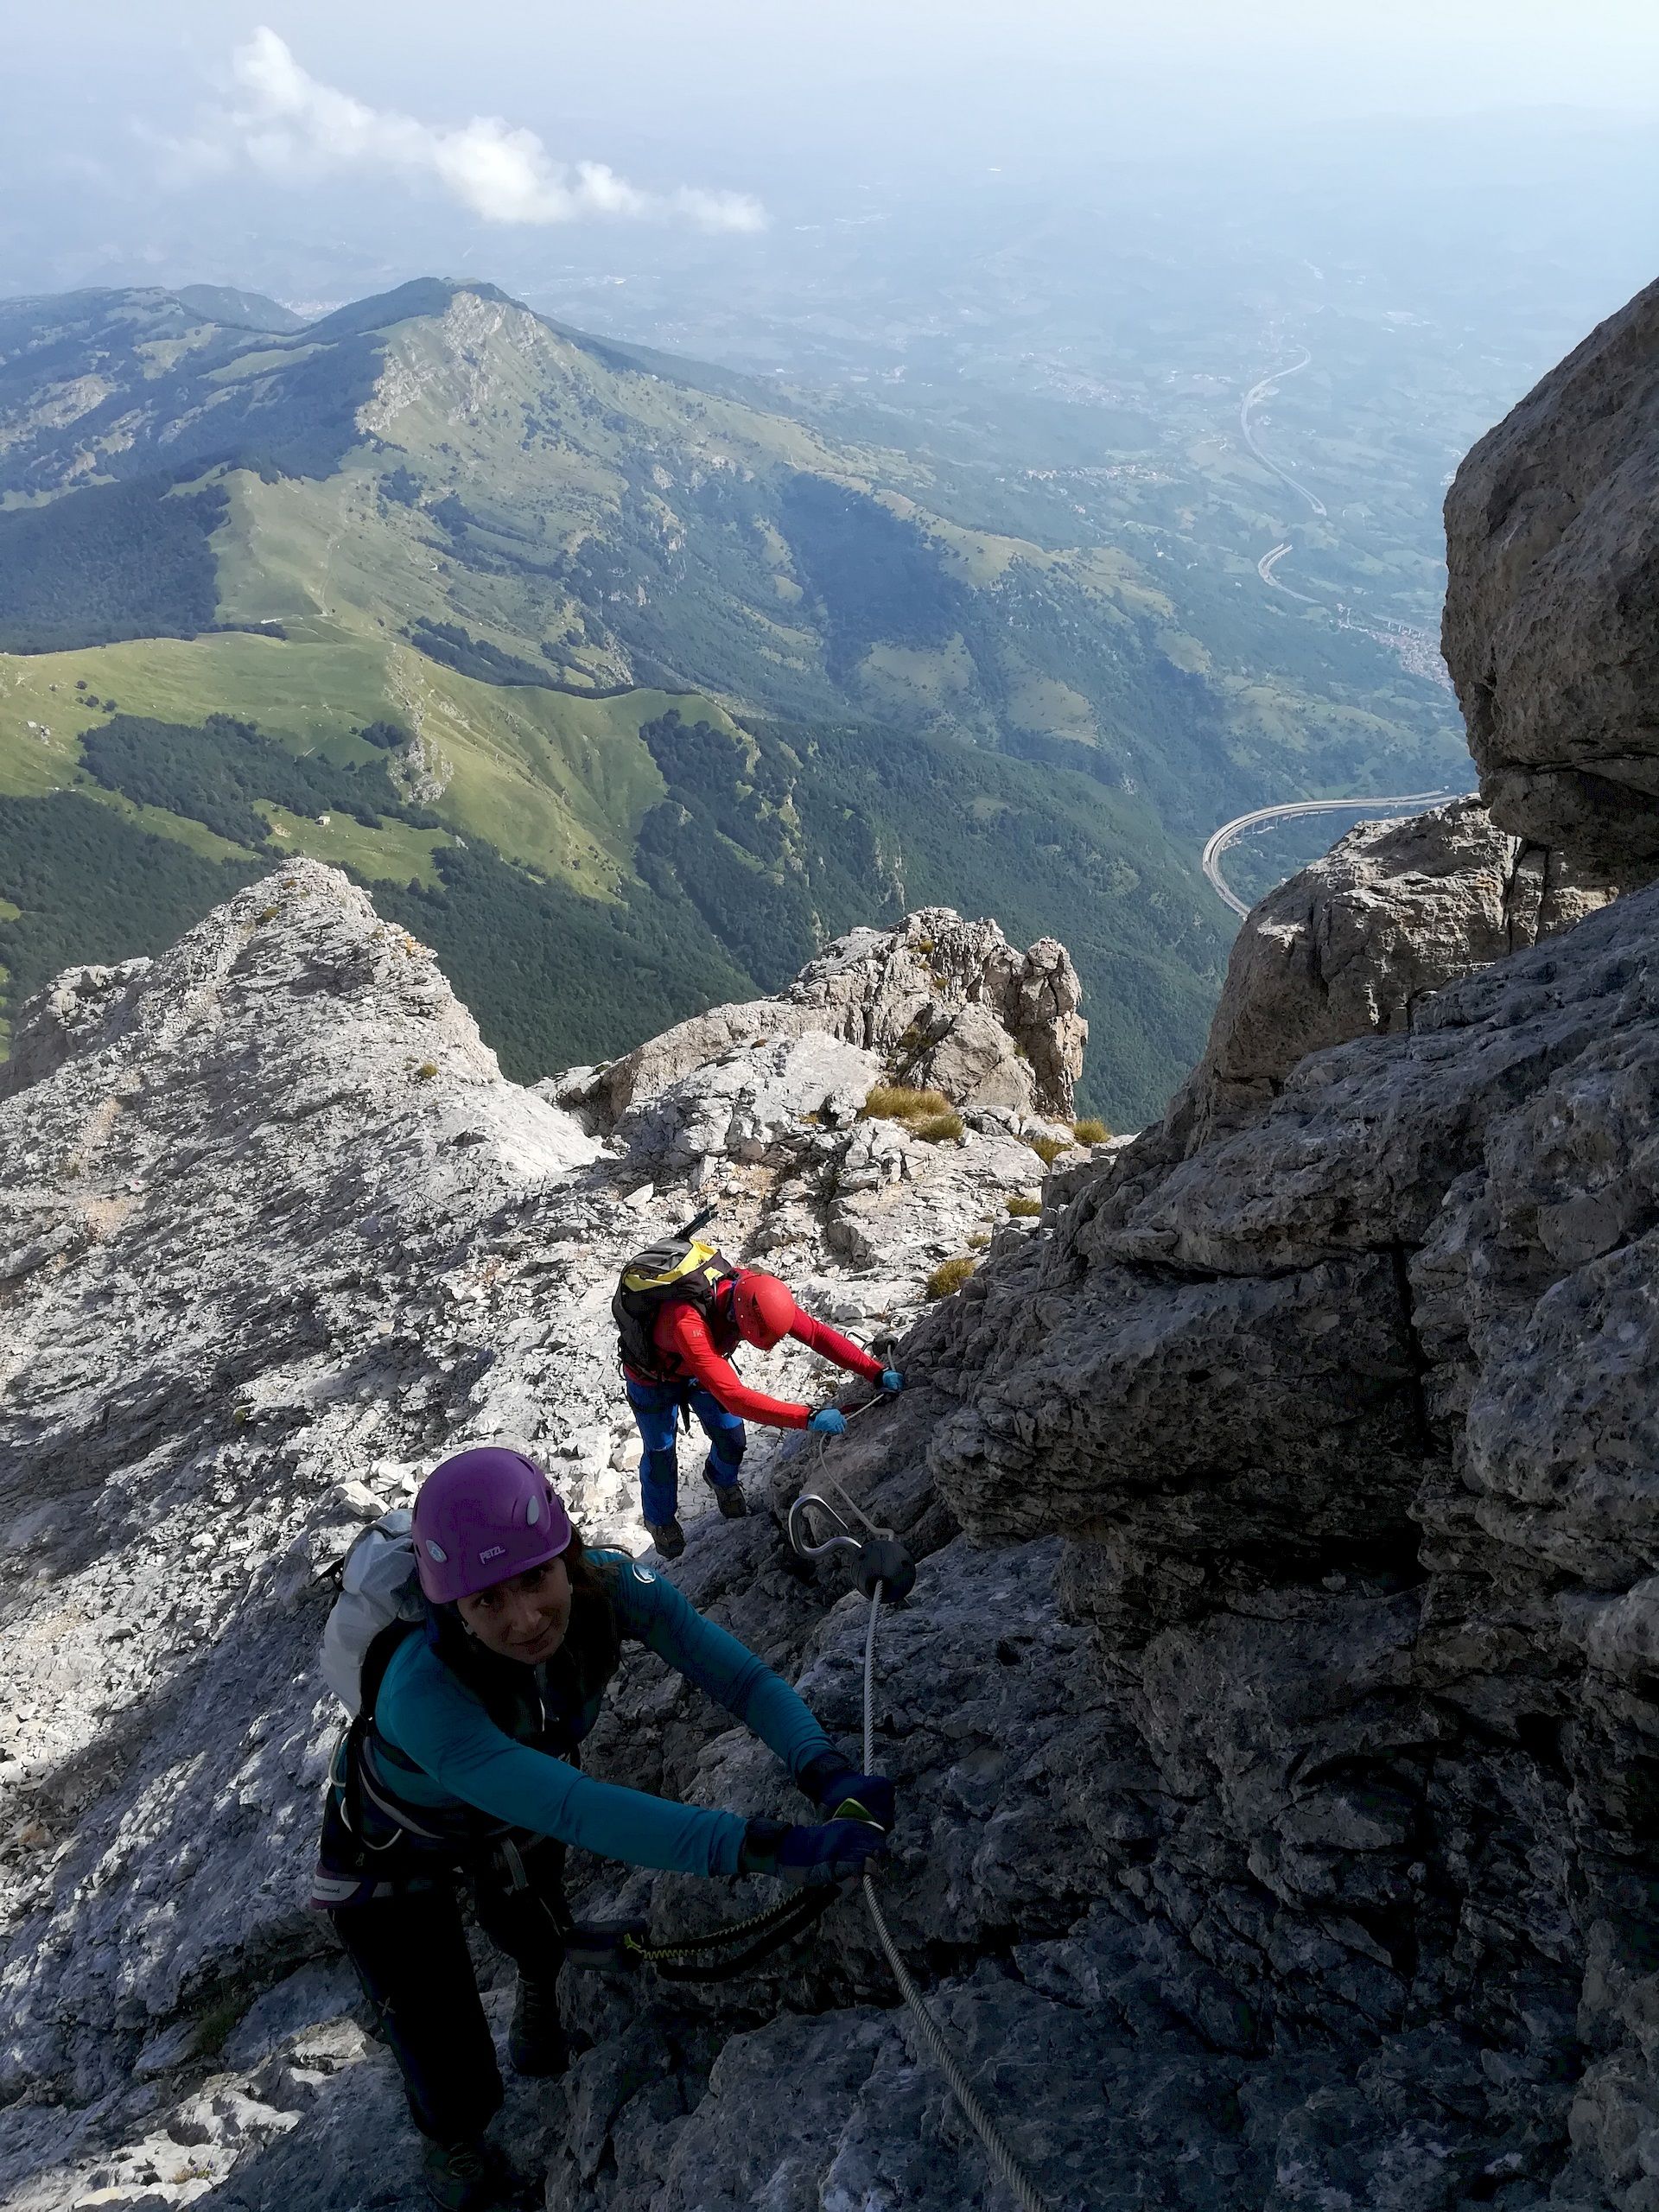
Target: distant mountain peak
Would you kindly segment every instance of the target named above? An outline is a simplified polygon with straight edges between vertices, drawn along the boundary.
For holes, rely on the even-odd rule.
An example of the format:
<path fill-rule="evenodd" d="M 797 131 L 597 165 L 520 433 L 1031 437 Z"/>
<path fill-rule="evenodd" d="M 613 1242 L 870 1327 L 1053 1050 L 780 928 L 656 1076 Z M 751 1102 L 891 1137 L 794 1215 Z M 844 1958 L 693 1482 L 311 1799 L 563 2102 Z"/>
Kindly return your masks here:
<path fill-rule="evenodd" d="M 175 288 L 172 296 L 197 314 L 226 327 L 287 334 L 304 328 L 305 317 L 261 293 L 230 287 L 200 283 Z"/>
<path fill-rule="evenodd" d="M 528 314 L 533 312 L 499 287 L 485 280 L 426 276 L 410 279 L 386 292 L 348 303 L 310 325 L 311 335 L 322 340 L 387 329 L 404 321 L 444 315 L 459 296 L 470 295 L 482 301 L 500 303 Z"/>

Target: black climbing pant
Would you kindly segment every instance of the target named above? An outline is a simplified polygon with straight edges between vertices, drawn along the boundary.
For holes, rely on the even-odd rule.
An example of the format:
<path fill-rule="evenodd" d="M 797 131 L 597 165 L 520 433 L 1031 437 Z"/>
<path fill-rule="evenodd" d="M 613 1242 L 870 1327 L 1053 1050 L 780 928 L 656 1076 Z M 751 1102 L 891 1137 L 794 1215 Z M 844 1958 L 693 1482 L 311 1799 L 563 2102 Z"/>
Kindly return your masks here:
<path fill-rule="evenodd" d="M 411 2117 L 423 2134 L 448 2145 L 480 2134 L 502 2102 L 502 2082 L 467 1948 L 458 1892 L 459 1867 L 454 1878 L 334 1910 L 329 1916 L 401 2069 Z M 480 1924 L 493 1942 L 516 1961 L 522 1975 L 550 1988 L 563 1963 L 568 1914 L 563 1894 L 563 1847 L 549 1840 L 517 1839 L 467 1867 Z"/>

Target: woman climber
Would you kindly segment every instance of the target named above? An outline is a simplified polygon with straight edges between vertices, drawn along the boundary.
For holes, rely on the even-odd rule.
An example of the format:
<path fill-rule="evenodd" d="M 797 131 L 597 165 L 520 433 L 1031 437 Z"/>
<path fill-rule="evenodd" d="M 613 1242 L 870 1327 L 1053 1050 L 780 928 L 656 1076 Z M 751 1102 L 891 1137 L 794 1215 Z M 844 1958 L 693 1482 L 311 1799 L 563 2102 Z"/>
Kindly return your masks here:
<path fill-rule="evenodd" d="M 812 1888 L 855 1875 L 883 1846 L 894 1814 L 892 1783 L 854 1770 L 798 1695 L 730 1634 L 703 1618 L 671 1584 L 618 1553 L 588 1550 L 542 1468 L 509 1448 L 483 1446 L 445 1459 L 425 1480 L 415 1504 L 411 1537 L 425 1618 L 394 1621 L 375 1636 L 362 1665 L 359 1714 L 336 1755 L 327 1798 L 313 1903 L 327 1911 L 401 2069 L 433 2202 L 456 2212 L 494 2203 L 515 2177 L 484 2133 L 504 2093 L 470 1961 L 456 1890 L 468 1878 L 483 1929 L 519 1968 L 507 2050 L 516 2072 L 543 2077 L 563 2073 L 569 2056 L 555 1993 L 571 1923 L 561 1886 L 566 1844 L 645 1867 L 718 1875 L 765 1873 Z M 689 1806 L 583 1777 L 575 1762 L 627 1639 L 645 1643 L 747 1726 L 785 1764 L 798 1787 L 826 1814 L 855 1804 L 861 1815 L 798 1826 Z"/>
<path fill-rule="evenodd" d="M 672 1560 L 684 1552 L 684 1537 L 677 1519 L 677 1431 L 680 1417 L 695 1414 L 710 1444 L 703 1474 L 725 1518 L 741 1517 L 747 1510 L 739 1478 L 746 1444 L 745 1417 L 774 1427 L 839 1434 L 847 1426 L 842 1412 L 774 1398 L 745 1386 L 730 1361 L 740 1341 L 769 1351 L 787 1336 L 891 1394 L 904 1389 L 903 1378 L 840 1332 L 802 1312 L 785 1284 L 768 1273 L 734 1266 L 716 1249 L 682 1236 L 641 1252 L 625 1267 L 613 1305 L 627 1396 L 642 1438 L 641 1494 L 644 1522 L 662 1558 Z"/>

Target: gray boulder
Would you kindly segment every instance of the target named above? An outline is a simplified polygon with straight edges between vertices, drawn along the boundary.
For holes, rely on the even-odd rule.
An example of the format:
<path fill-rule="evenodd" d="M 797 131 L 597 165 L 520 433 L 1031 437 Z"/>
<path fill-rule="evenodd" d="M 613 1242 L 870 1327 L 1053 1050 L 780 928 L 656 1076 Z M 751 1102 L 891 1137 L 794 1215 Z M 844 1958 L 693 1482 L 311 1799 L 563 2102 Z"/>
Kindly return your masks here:
<path fill-rule="evenodd" d="M 1659 284 L 1651 285 L 1597 328 L 1474 447 L 1459 468 L 1446 502 L 1449 583 L 1441 642 L 1461 702 L 1484 796 L 1499 826 L 1534 844 L 1563 850 L 1590 876 L 1627 885 L 1649 880 L 1659 866 Z"/>
<path fill-rule="evenodd" d="M 735 1049 L 678 1078 L 624 1113 L 614 1135 L 640 1166 L 682 1171 L 723 1159 L 777 1164 L 790 1152 L 802 1149 L 814 1128 L 841 1126 L 853 1122 L 883 1070 L 875 1055 L 817 1030 L 779 1037 L 743 1051 Z"/>
<path fill-rule="evenodd" d="M 916 1084 L 938 1090 L 957 1105 L 979 1114 L 996 1114 L 1014 1122 L 1034 1112 L 1037 1105 L 1037 1084 L 1030 1061 L 1011 1048 L 1010 1033 L 987 1007 L 971 1002 L 956 1010 L 905 1072 Z"/>
<path fill-rule="evenodd" d="M 967 1008 L 975 1010 L 938 1064 L 938 1082 L 957 1104 L 974 1103 L 974 1092 L 1004 1094 L 1045 1114 L 1070 1119 L 1087 1034 L 1077 971 L 1057 940 L 1042 939 L 1023 955 L 1013 950 L 995 922 L 965 920 L 947 908 L 915 912 L 893 930 L 860 929 L 835 942 L 779 997 L 716 1008 L 678 1025 L 593 1075 L 577 1091 L 561 1092 L 567 1103 L 588 1103 L 603 1127 L 613 1127 L 630 1106 L 652 1099 L 692 1070 L 775 1039 L 822 1032 L 875 1056 L 891 1079 L 912 1082 Z"/>
<path fill-rule="evenodd" d="M 1402 821 L 1360 823 L 1322 858 L 1269 893 L 1251 910 L 1237 936 L 1204 1057 L 1172 1104 L 1165 1128 L 1185 1150 L 1265 1109 L 1306 1054 L 1351 1039 L 1404 1030 L 1423 996 L 1584 917 L 1613 895 L 1611 887 L 1583 885 L 1560 855 L 1532 849 L 1498 827 L 1478 800 L 1465 798 Z"/>

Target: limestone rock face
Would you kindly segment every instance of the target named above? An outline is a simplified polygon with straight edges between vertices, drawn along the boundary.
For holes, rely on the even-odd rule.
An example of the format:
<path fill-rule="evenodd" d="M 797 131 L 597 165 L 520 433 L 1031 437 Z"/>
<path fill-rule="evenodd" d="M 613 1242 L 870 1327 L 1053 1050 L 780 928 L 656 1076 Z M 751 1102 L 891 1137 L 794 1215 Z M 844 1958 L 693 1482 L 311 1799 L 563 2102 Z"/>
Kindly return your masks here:
<path fill-rule="evenodd" d="M 1478 801 L 1465 798 L 1402 821 L 1360 823 L 1325 855 L 1257 902 L 1240 930 L 1204 1057 L 1172 1106 L 1166 1128 L 1186 1149 L 1266 1108 L 1305 1054 L 1351 1039 L 1402 1031 L 1425 995 L 1559 930 L 1607 902 L 1613 888 L 1582 882 L 1560 855 L 1533 849 L 1498 828 Z"/>
<path fill-rule="evenodd" d="M 1009 1033 L 997 1016 L 982 1005 L 970 1003 L 957 1009 L 906 1072 L 918 1084 L 940 1090 L 956 1104 L 980 1113 L 995 1113 L 1011 1119 L 1030 1115 L 1035 1107 L 1037 1088 L 1029 1061 L 1008 1051 Z"/>
<path fill-rule="evenodd" d="M 505 1436 L 545 1457 L 589 1536 L 643 1550 L 607 1306 L 621 1258 L 708 1202 L 726 1249 L 777 1267 L 811 1310 L 895 1347 L 910 1388 L 861 1413 L 842 1440 L 756 1434 L 744 1522 L 709 1515 L 688 1464 L 681 1589 L 793 1681 L 849 1752 L 859 1745 L 866 1609 L 838 1559 L 808 1568 L 785 1551 L 783 1515 L 804 1488 L 845 1499 L 911 1545 L 919 1578 L 876 1643 L 876 1741 L 902 1808 L 880 1892 L 896 1943 L 1039 2188 L 1058 2206 L 1167 2202 L 1192 2211 L 1652 2212 L 1658 1799 L 1659 887 L 1404 1005 L 1393 1029 L 1308 1052 L 1255 1112 L 1185 1147 L 1160 1130 L 1053 1173 L 995 1111 L 936 1145 L 851 1104 L 882 1048 L 776 1001 L 657 1056 L 603 1141 L 556 1100 L 592 1096 L 593 1074 L 530 1094 L 505 1083 L 428 956 L 331 870 L 300 863 L 245 893 L 154 963 L 57 983 L 26 1018 L 37 1074 L 0 1102 L 0 1513 L 8 1564 L 0 1651 L 0 2192 L 18 2212 L 199 2199 L 226 2212 L 418 2206 L 417 2158 L 387 2052 L 364 2039 L 326 1929 L 302 1910 L 321 1783 L 340 1721 L 320 1683 L 321 1565 L 456 1445 Z M 916 2040 L 857 1897 L 838 1901 L 810 1947 L 711 1990 L 567 1976 L 562 2002 L 586 2040 L 565 2082 L 512 2084 L 499 2130 L 556 2212 L 821 2212 L 824 2205 L 1007 2208 Z M 772 1817 L 807 1812 L 766 1750 L 645 1653 L 620 1671 L 583 1764 L 605 1778 Z M 663 1937 L 769 1903 L 769 1885 L 652 1876 L 572 1854 L 577 1910 L 643 1913 Z M 765 1386 L 821 1403 L 834 1380 L 797 1348 L 749 1369 Z M 926 1272 L 957 1252 L 981 1260 L 963 1289 L 928 1306 Z M 486 1955 L 486 2009 L 505 2027 L 512 1975 Z M 1044 1179 L 1035 1227 L 1005 1210 Z"/>
<path fill-rule="evenodd" d="M 105 2190 L 220 2192 L 223 2203 L 353 2205 L 371 2169 L 388 2202 L 422 2202 L 415 2152 L 384 2056 L 345 2018 L 327 1929 L 303 1910 L 321 1782 L 340 1721 L 317 1670 L 327 1592 L 314 1578 L 370 1516 L 407 1498 L 435 1458 L 468 1439 L 512 1437 L 548 1459 L 588 1536 L 642 1551 L 635 1433 L 617 1384 L 608 1301 L 622 1260 L 705 1203 L 726 1249 L 777 1268 L 812 1311 L 868 1337 L 900 1332 L 920 1310 L 927 1273 L 971 1243 L 1019 1240 L 1005 1202 L 1040 1179 L 1037 1155 L 996 1121 L 943 1144 L 856 1115 L 883 1062 L 818 1022 L 694 1065 L 638 1100 L 604 1144 L 544 1094 L 508 1084 L 429 955 L 335 871 L 300 861 L 252 886 L 157 959 L 67 974 L 25 1009 L 0 1098 L 0 2101 L 35 2100 L 0 2141 L 0 2193 L 19 2206 L 68 2207 Z M 728 1525 L 710 1515 L 689 1452 L 681 1504 L 714 1605 L 791 1673 L 804 1665 L 842 1587 L 785 1575 L 771 1517 Z M 686 1793 L 703 1770 L 748 1810 L 784 1802 L 774 1765 L 665 1688 L 656 1664 L 624 1688 L 609 1771 Z M 1053 1627 L 1053 1548 L 1016 1573 L 1006 1618 L 1062 1639 L 1033 1676 L 1055 1726 L 1078 1634 Z M 640 2111 L 619 2122 L 632 2046 L 620 2028 L 582 2076 L 597 2156 L 618 2133 L 624 2167 L 656 2139 Z M 963 1548 L 949 1581 L 963 1644 L 954 1676 L 915 1693 L 956 1707 L 988 1661 L 987 1567 Z M 761 1386 L 821 1404 L 849 1379 L 793 1346 L 747 1366 Z M 752 1989 L 691 2033 L 672 2095 L 694 2100 L 734 2021 L 753 2024 Z M 757 1434 L 746 1478 L 759 1505 L 790 1474 L 784 1439 Z M 510 2120 L 526 2155 L 549 2134 L 543 2106 L 516 2091 Z M 855 1607 L 833 1617 L 833 1669 L 854 1676 Z M 1002 1910 L 988 1890 L 951 1909 L 973 1930 Z M 893 1995 L 868 1954 L 855 1984 L 879 2008 Z M 947 1821 L 957 1738 L 929 1783 Z M 1007 1717 L 990 1702 L 975 1723 L 971 1757 Z M 906 1491 L 937 1546 L 951 1524 Z M 892 2063 L 903 2044 L 880 2013 Z"/>
<path fill-rule="evenodd" d="M 613 1127 L 631 1105 L 655 1096 L 691 1070 L 772 1039 L 821 1032 L 875 1056 L 891 1078 L 931 1082 L 958 1104 L 1071 1118 L 1087 1033 L 1077 971 L 1062 945 L 1045 938 L 1023 954 L 1014 951 L 994 922 L 967 922 L 947 908 L 920 909 L 892 931 L 857 930 L 834 943 L 778 998 L 716 1008 L 677 1026 L 594 1075 L 571 1096 L 597 1110 L 604 1127 Z"/>
<path fill-rule="evenodd" d="M 957 1402 L 931 1439 L 927 1460 L 945 1504 L 983 1541 L 1066 1537 L 1068 1604 L 1094 1623 L 1162 1811 L 1115 1878 L 1186 1936 L 1257 2018 L 1399 2038 L 1430 2020 L 1484 2041 L 1485 2124 L 1553 2139 L 1558 2202 L 1645 2206 L 1646 2173 L 1628 2146 L 1650 2124 L 1659 1853 L 1647 1808 L 1658 1787 L 1659 1414 L 1659 889 L 1650 889 L 1400 1010 L 1401 1027 L 1304 1058 L 1255 1117 L 1179 1156 L 1162 1131 L 1128 1147 L 1071 1198 L 1055 1232 L 996 1261 L 923 1324 L 905 1355 Z M 1528 2053 L 1522 2073 L 1504 2073 L 1497 2048 Z"/>
<path fill-rule="evenodd" d="M 28 1004 L 13 1032 L 9 1058 L 0 1065 L 0 1098 L 50 1075 L 66 1059 L 86 1049 L 93 1039 L 116 1034 L 151 963 L 142 957 L 114 967 L 87 966 L 65 973 Z"/>
<path fill-rule="evenodd" d="M 1459 692 L 1484 796 L 1499 826 L 1540 846 L 1562 849 L 1589 874 L 1626 884 L 1648 881 L 1659 868 L 1659 284 L 1651 285 L 1601 325 L 1473 448 L 1459 470 L 1446 504 L 1449 581 L 1442 647 Z"/>
<path fill-rule="evenodd" d="M 747 1051 L 733 1049 L 709 1065 L 693 1070 L 626 1112 L 616 1134 L 634 1161 L 657 1168 L 687 1171 L 721 1159 L 779 1163 L 787 1154 L 808 1145 L 814 1128 L 851 1125 L 882 1070 L 877 1057 L 818 1030 L 782 1036 Z"/>

